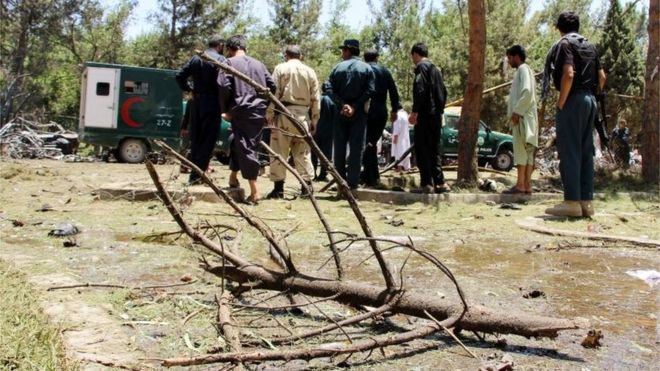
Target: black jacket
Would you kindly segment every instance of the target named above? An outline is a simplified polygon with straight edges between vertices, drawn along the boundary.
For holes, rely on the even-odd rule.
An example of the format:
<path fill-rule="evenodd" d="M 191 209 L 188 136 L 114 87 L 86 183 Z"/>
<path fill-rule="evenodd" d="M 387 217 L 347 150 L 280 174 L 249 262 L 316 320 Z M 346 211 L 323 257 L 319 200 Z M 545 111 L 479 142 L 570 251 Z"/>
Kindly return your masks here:
<path fill-rule="evenodd" d="M 447 93 L 440 70 L 428 60 L 425 59 L 418 63 L 415 69 L 415 78 L 413 84 L 413 107 L 412 111 L 422 115 L 439 115 L 443 113 L 446 101 Z"/>

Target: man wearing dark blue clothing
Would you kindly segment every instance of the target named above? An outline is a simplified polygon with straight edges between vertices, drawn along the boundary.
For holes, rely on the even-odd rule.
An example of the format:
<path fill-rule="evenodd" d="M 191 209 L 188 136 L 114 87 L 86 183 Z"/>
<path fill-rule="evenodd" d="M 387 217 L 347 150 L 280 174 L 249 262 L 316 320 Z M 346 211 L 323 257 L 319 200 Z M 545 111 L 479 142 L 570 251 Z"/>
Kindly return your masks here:
<path fill-rule="evenodd" d="M 545 72 L 551 74 L 555 87 L 559 92 L 556 116 L 556 142 L 560 163 L 559 167 L 564 190 L 564 202 L 547 209 L 545 213 L 556 216 L 589 217 L 594 216 L 593 199 L 593 180 L 594 176 L 593 159 L 594 154 L 593 135 L 593 125 L 596 115 L 596 103 L 595 94 L 604 87 L 606 77 L 596 49 L 586 38 L 579 34 L 579 17 L 571 12 L 560 13 L 556 26 L 561 35 L 561 39 L 552 50 L 548 59 L 553 62 L 554 70 Z"/>
<path fill-rule="evenodd" d="M 337 109 L 331 97 L 332 93 L 332 88 L 330 82 L 327 81 L 322 84 L 322 94 L 320 102 L 320 115 L 314 134 L 314 139 L 323 153 L 328 159 L 332 160 L 333 132 L 333 127 Z M 319 181 L 327 181 L 327 170 L 325 166 L 321 165 L 321 168 L 314 180 Z M 315 171 L 319 161 L 317 157 L 312 153 L 312 160 Z"/>
<path fill-rule="evenodd" d="M 359 183 L 361 160 L 365 138 L 367 116 L 369 108 L 369 102 L 375 90 L 374 73 L 369 65 L 359 60 L 360 49 L 358 40 L 348 39 L 339 47 L 342 51 L 342 61 L 332 71 L 329 78 L 332 88 L 332 97 L 337 107 L 334 129 L 334 165 L 341 176 L 345 179 L 352 190 L 357 189 Z M 347 143 L 349 148 L 348 167 L 346 159 Z"/>
<path fill-rule="evenodd" d="M 220 88 L 221 102 L 226 119 L 231 122 L 234 137 L 231 143 L 231 152 L 229 186 L 239 186 L 238 171 L 248 181 L 250 188 L 250 194 L 245 201 L 251 204 L 258 203 L 260 196 L 257 186 L 257 179 L 261 165 L 257 149 L 262 138 L 262 130 L 266 122 L 267 98 L 246 82 L 229 74 L 221 71 L 217 77 L 217 82 Z M 246 75 L 259 84 L 267 87 L 273 94 L 276 89 L 276 85 L 264 64 L 246 54 L 247 40 L 243 35 L 234 35 L 227 40 L 228 57 L 227 64 Z"/>
<path fill-rule="evenodd" d="M 195 104 L 188 130 L 190 141 L 190 160 L 203 171 L 207 170 L 217 137 L 220 124 L 220 110 L 218 86 L 216 82 L 217 70 L 211 63 L 203 61 L 199 56 L 195 55 L 177 72 L 175 77 L 180 88 L 184 91 L 192 93 Z M 224 40 L 216 35 L 209 39 L 206 53 L 221 62 L 226 61 L 223 55 Z M 199 181 L 199 175 L 194 171 L 190 173 L 189 182 L 192 184 Z M 192 77 L 192 87 L 188 81 Z"/>
<path fill-rule="evenodd" d="M 375 49 L 367 49 L 364 54 L 364 59 L 366 63 L 370 65 L 374 73 L 375 79 L 375 92 L 371 99 L 367 122 L 366 143 L 363 158 L 363 168 L 362 179 L 367 187 L 377 187 L 379 179 L 377 148 L 377 144 L 383 133 L 388 117 L 386 102 L 388 93 L 390 98 L 391 105 L 390 120 L 394 122 L 398 111 L 402 108 L 399 101 L 399 97 L 397 88 L 389 70 L 383 66 L 379 64 L 377 60 L 379 55 Z"/>

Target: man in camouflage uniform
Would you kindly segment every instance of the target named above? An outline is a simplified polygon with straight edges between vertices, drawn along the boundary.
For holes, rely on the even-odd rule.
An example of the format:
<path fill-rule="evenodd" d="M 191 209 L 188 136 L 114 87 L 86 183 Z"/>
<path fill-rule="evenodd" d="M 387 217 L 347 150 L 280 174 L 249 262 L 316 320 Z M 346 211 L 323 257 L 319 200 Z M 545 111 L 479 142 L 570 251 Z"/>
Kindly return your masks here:
<path fill-rule="evenodd" d="M 276 66 L 273 72 L 273 77 L 276 87 L 275 95 L 294 116 L 305 125 L 308 131 L 313 132 L 319 117 L 319 84 L 315 71 L 300 61 L 301 53 L 300 47 L 296 45 L 288 45 L 285 51 L 285 62 Z M 270 145 L 273 150 L 286 160 L 291 154 L 297 171 L 310 186 L 314 175 L 310 147 L 301 136 L 302 135 L 290 120 L 281 114 L 275 114 L 273 105 L 271 103 L 267 115 L 267 121 L 273 126 L 271 130 Z M 286 176 L 286 168 L 276 158 L 272 157 L 270 163 L 270 178 L 274 183 L 274 187 L 266 198 L 277 199 L 283 198 L 284 184 Z M 304 186 L 301 193 L 305 193 Z"/>

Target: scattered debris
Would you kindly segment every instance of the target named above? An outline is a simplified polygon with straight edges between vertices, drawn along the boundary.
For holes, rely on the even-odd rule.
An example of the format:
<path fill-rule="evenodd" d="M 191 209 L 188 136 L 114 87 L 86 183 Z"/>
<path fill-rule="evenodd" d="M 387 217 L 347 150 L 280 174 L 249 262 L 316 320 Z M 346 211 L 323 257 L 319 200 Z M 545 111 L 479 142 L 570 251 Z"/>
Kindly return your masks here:
<path fill-rule="evenodd" d="M 190 282 L 194 279 L 192 275 L 188 274 L 184 274 L 180 279 L 180 281 L 185 282 Z"/>
<path fill-rule="evenodd" d="M 528 292 L 527 292 L 522 295 L 524 297 L 522 298 L 531 299 L 541 297 L 545 298 L 547 296 L 546 295 L 543 291 L 537 290 L 532 290 Z M 522 288 L 519 289 L 522 291 Z"/>
<path fill-rule="evenodd" d="M 495 361 L 498 357 L 497 353 L 494 353 L 487 356 L 488 361 L 483 363 L 482 367 L 479 368 L 479 371 L 509 371 L 513 370 L 514 362 L 512 357 L 507 354 L 503 355 L 499 361 Z"/>
<path fill-rule="evenodd" d="M 392 218 L 392 219 L 385 222 L 387 224 L 391 225 L 395 227 L 398 227 L 404 225 L 404 221 L 401 219 L 396 219 Z"/>
<path fill-rule="evenodd" d="M 75 238 L 66 238 L 68 239 L 63 242 L 63 247 L 67 248 L 74 247 L 79 247 L 80 245 Z"/>
<path fill-rule="evenodd" d="M 46 203 L 47 204 L 44 204 L 39 208 L 34 211 L 41 212 L 45 212 L 52 211 L 54 210 L 52 206 L 51 205 Z"/>
<path fill-rule="evenodd" d="M 520 205 L 512 203 L 502 203 L 499 208 L 502 209 L 518 210 L 522 210 L 522 208 Z"/>
<path fill-rule="evenodd" d="M 660 272 L 653 270 L 636 270 L 634 271 L 626 271 L 626 275 L 627 274 L 633 277 L 638 278 L 642 280 L 648 284 L 652 288 L 654 288 L 656 284 L 660 283 Z"/>
<path fill-rule="evenodd" d="M 483 179 L 481 178 L 477 180 L 477 182 L 478 188 L 483 191 L 492 192 L 496 192 L 498 193 L 505 189 L 505 185 L 502 183 L 498 182 L 491 179 Z"/>
<path fill-rule="evenodd" d="M 585 338 L 582 340 L 581 345 L 586 348 L 594 348 L 599 347 L 601 346 L 600 339 L 604 338 L 604 337 L 601 330 L 590 330 Z"/>
<path fill-rule="evenodd" d="M 22 227 L 26 224 L 22 221 L 18 220 L 12 220 L 12 225 L 15 227 Z"/>
<path fill-rule="evenodd" d="M 42 124 L 24 119 L 26 118 L 18 117 L 8 123 L 0 129 L 0 155 L 6 156 L 17 159 L 28 158 L 47 158 L 61 160 L 67 155 L 72 155 L 77 149 L 79 142 L 77 133 L 66 130 L 60 125 L 52 121 L 46 124 Z"/>
<path fill-rule="evenodd" d="M 79 233 L 79 229 L 75 226 L 72 224 L 68 223 L 64 223 L 56 226 L 56 228 L 52 230 L 48 233 L 48 236 L 61 237 L 69 236 L 74 235 Z"/>

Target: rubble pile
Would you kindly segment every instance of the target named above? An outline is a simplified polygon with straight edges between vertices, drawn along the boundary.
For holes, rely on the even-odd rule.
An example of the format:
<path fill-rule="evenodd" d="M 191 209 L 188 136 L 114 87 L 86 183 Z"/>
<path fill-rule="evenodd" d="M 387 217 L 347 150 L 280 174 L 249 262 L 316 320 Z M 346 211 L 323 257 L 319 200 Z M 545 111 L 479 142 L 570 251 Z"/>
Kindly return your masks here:
<path fill-rule="evenodd" d="M 46 158 L 60 160 L 65 158 L 65 156 L 73 154 L 77 148 L 79 143 L 77 133 L 65 129 L 60 125 L 52 121 L 46 124 L 42 124 L 25 119 L 26 118 L 18 117 L 9 122 L 0 129 L 0 155 L 16 159 L 28 158 L 30 159 L 39 158 L 37 159 Z"/>
<path fill-rule="evenodd" d="M 539 146 L 536 158 L 536 167 L 542 175 L 549 176 L 559 176 L 559 159 L 555 143 L 556 139 L 556 130 L 554 126 L 542 128 L 539 137 Z M 599 169 L 608 169 L 613 170 L 619 168 L 629 169 L 641 167 L 641 156 L 636 148 L 630 153 L 630 160 L 628 164 L 623 163 L 617 158 L 616 149 L 611 143 L 608 149 L 602 149 L 599 136 L 594 132 L 594 145 L 595 149 L 594 158 L 594 168 Z"/>

